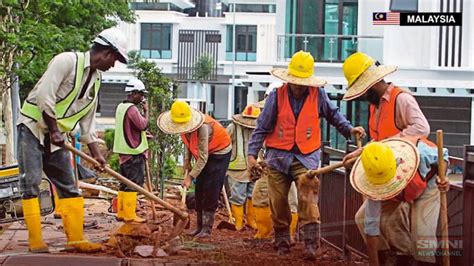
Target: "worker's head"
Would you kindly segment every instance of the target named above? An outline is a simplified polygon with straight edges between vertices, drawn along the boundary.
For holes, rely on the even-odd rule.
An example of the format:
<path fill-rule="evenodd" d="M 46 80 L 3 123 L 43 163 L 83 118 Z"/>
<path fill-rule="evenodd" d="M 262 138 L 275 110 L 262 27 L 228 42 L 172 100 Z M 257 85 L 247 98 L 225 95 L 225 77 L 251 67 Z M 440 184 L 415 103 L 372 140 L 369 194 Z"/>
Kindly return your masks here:
<path fill-rule="evenodd" d="M 102 71 L 106 71 L 113 67 L 114 67 L 116 60 L 126 64 L 128 59 L 127 54 L 127 41 L 125 35 L 119 30 L 115 28 L 104 29 L 93 41 L 93 44 L 91 48 L 91 68 L 98 69 Z"/>
<path fill-rule="evenodd" d="M 369 101 L 370 103 L 378 105 L 381 97 L 387 86 L 383 78 L 396 70 L 397 68 L 393 66 L 385 66 L 376 61 L 371 57 L 361 52 L 356 52 L 346 59 L 343 65 L 343 69 L 344 75 L 347 81 L 347 91 L 343 98 L 343 99 L 349 101 L 361 97 Z"/>
<path fill-rule="evenodd" d="M 372 200 L 387 200 L 393 198 L 401 193 L 406 186 L 410 183 L 417 173 L 420 161 L 420 156 L 417 148 L 415 144 L 419 139 L 394 138 L 390 138 L 379 142 L 371 142 L 365 146 L 361 155 L 356 161 L 350 173 L 350 183 L 355 190 Z"/>
<path fill-rule="evenodd" d="M 394 177 L 396 170 L 396 159 L 394 154 L 389 145 L 385 143 L 379 142 L 373 142 L 368 144 L 367 144 L 362 153 L 361 156 L 362 165 L 368 180 L 374 184 L 381 184 L 385 183 L 389 180 Z"/>
<path fill-rule="evenodd" d="M 190 107 L 190 105 L 184 101 L 180 100 L 176 100 L 171 106 L 171 110 L 163 113 L 158 117 L 157 122 L 158 127 L 164 132 L 168 134 L 185 134 L 190 133 L 196 130 L 201 127 L 204 122 L 205 117 L 203 113 Z"/>
<path fill-rule="evenodd" d="M 309 52 L 299 51 L 293 55 L 291 59 L 287 69 L 280 68 L 276 68 L 272 70 L 272 74 L 288 83 L 292 93 L 296 98 L 300 97 L 305 94 L 308 87 L 317 87 L 324 86 L 327 82 L 323 80 L 314 76 L 314 58 Z"/>
<path fill-rule="evenodd" d="M 242 113 L 242 115 L 243 117 L 256 119 L 260 115 L 261 111 L 259 107 L 258 106 L 254 104 L 249 104 L 251 105 L 247 105 Z"/>
<path fill-rule="evenodd" d="M 128 101 L 135 103 L 133 104 L 138 104 L 144 101 L 147 93 L 145 86 L 142 81 L 138 80 L 140 79 L 133 78 L 126 84 L 125 91 L 128 95 L 127 96 Z"/>

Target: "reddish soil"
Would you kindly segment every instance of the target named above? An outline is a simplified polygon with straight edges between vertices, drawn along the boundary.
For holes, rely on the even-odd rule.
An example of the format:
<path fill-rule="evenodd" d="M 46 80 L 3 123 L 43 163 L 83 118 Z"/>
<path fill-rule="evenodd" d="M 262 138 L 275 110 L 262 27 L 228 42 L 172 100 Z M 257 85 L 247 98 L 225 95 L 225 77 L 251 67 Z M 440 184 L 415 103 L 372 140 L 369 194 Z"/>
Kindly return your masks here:
<path fill-rule="evenodd" d="M 365 261 L 356 258 L 355 261 L 349 262 L 343 260 L 341 253 L 329 246 L 323 244 L 321 254 L 317 260 L 313 262 L 303 260 L 304 252 L 304 245 L 301 241 L 291 248 L 290 254 L 283 256 L 278 256 L 271 243 L 271 239 L 263 242 L 256 242 L 251 239 L 256 231 L 247 227 L 241 232 L 225 229 L 216 229 L 217 225 L 222 222 L 228 220 L 225 209 L 219 209 L 214 225 L 214 229 L 210 238 L 199 240 L 195 240 L 185 235 L 195 229 L 195 215 L 191 213 L 191 223 L 189 228 L 185 230 L 183 235 L 180 239 L 181 245 L 181 249 L 174 254 L 163 258 L 166 262 L 193 263 L 198 263 L 228 265 L 242 264 L 251 265 L 312 265 L 316 264 L 327 265 L 342 265 L 365 264 Z M 159 210 L 157 222 L 137 227 L 134 234 L 127 236 L 123 235 L 119 236 L 121 243 L 120 248 L 116 245 L 108 245 L 106 254 L 122 257 L 123 256 L 141 258 L 138 254 L 133 253 L 134 245 L 150 245 L 163 248 L 166 244 L 165 239 L 172 229 L 172 214 L 163 210 Z M 147 216 L 151 220 L 151 213 Z M 113 238 L 110 242 L 116 242 Z M 148 205 L 143 207 L 148 209 Z M 165 251 L 168 251 L 165 246 Z"/>
<path fill-rule="evenodd" d="M 231 265 L 310 265 L 318 264 L 327 265 L 340 265 L 367 264 L 362 260 L 356 259 L 352 262 L 344 261 L 340 252 L 326 245 L 322 246 L 322 253 L 315 262 L 303 261 L 304 245 L 301 241 L 291 248 L 291 252 L 286 256 L 281 257 L 277 255 L 270 242 L 256 243 L 251 240 L 254 233 L 253 229 L 247 228 L 240 232 L 224 229 L 215 229 L 219 223 L 228 219 L 224 208 L 219 209 L 211 238 L 197 241 L 185 236 L 173 241 L 178 247 L 172 245 L 170 249 L 169 242 L 165 241 L 167 236 L 171 232 L 173 227 L 172 223 L 173 213 L 157 208 L 157 220 L 144 225 L 139 225 L 131 230 L 131 234 L 118 233 L 123 223 L 115 221 L 114 214 L 107 213 L 110 205 L 108 201 L 95 199 L 87 199 L 85 204 L 86 220 L 85 237 L 93 241 L 105 243 L 105 251 L 91 256 L 119 257 L 124 258 L 142 258 L 133 251 L 136 245 L 149 245 L 165 250 L 169 256 L 157 258 L 153 256 L 145 260 L 153 260 L 162 263 L 189 263 Z M 0 245 L 0 255 L 17 255 L 27 254 L 27 233 L 23 224 L 18 222 L 5 227 L 5 231 L 0 232 Z M 43 219 L 43 237 L 53 253 L 59 256 L 72 253 L 62 251 L 66 242 L 62 227 L 61 220 L 49 216 Z M 148 203 L 144 201 L 139 213 L 142 217 L 146 216 L 151 222 L 152 216 Z M 183 232 L 185 233 L 192 231 L 195 227 L 195 215 L 191 214 L 191 226 Z M 179 206 L 178 201 L 174 201 L 174 205 Z"/>

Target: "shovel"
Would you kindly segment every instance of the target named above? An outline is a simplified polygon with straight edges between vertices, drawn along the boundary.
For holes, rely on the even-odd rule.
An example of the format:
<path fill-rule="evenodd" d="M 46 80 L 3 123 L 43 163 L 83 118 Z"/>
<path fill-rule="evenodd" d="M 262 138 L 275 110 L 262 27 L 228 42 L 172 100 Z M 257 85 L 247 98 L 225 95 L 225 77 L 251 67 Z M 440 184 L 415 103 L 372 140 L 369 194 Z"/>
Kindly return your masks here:
<path fill-rule="evenodd" d="M 222 221 L 218 224 L 217 229 L 226 229 L 235 231 L 235 221 L 232 214 L 231 208 L 229 203 L 225 186 L 223 186 L 222 189 L 222 191 L 226 208 L 228 213 L 229 219 L 228 221 Z"/>
<path fill-rule="evenodd" d="M 179 208 L 184 211 L 186 211 L 187 208 L 186 203 L 186 199 L 187 189 L 184 185 L 181 190 L 181 199 Z M 176 224 L 180 219 L 180 217 L 175 214 L 175 215 L 173 218 L 173 224 Z M 189 170 L 185 170 L 184 177 L 186 178 L 188 175 Z M 188 229 L 190 225 L 190 222 L 189 222 L 185 225 L 185 229 Z"/>
<path fill-rule="evenodd" d="M 440 192 L 440 193 L 440 218 L 441 238 L 444 244 L 441 248 L 443 252 L 442 261 L 443 266 L 450 266 L 449 250 L 448 219 L 448 211 L 447 196 L 445 191 Z M 444 161 L 443 150 L 444 143 L 443 142 L 443 130 L 436 130 L 437 137 L 438 159 L 438 175 L 441 181 L 446 180 L 446 162 Z"/>
<path fill-rule="evenodd" d="M 331 164 L 327 166 L 316 169 L 310 170 L 308 170 L 307 175 L 311 178 L 315 177 L 315 176 L 330 172 L 334 170 L 344 166 L 345 165 L 341 162 L 336 162 L 338 163 Z M 354 157 L 356 158 L 349 159 L 346 163 L 346 164 L 350 164 L 354 163 L 357 159 L 359 157 Z"/>
<path fill-rule="evenodd" d="M 185 212 L 165 201 L 156 196 L 113 170 L 109 166 L 104 166 L 104 171 L 128 186 L 139 192 L 149 198 L 153 200 L 162 206 L 166 209 L 174 213 L 180 218 L 177 222 L 172 231 L 168 239 L 172 239 L 181 234 L 189 220 L 189 214 Z M 95 159 L 81 151 L 76 149 L 69 144 L 65 142 L 64 148 L 79 156 L 90 163 L 96 167 L 101 167 L 101 164 L 96 161 Z"/>

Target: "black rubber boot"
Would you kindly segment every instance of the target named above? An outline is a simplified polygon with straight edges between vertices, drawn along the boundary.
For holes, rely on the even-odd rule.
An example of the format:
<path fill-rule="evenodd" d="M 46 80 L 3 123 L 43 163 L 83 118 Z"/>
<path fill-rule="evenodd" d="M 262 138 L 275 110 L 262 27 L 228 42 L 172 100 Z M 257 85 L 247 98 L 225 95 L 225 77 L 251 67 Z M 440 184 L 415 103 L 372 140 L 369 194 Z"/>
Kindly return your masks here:
<path fill-rule="evenodd" d="M 274 228 L 275 234 L 275 238 L 274 247 L 277 251 L 278 256 L 283 256 L 287 255 L 290 251 L 290 234 L 288 226 L 283 228 Z"/>
<path fill-rule="evenodd" d="M 202 229 L 203 223 L 202 212 L 197 212 L 197 226 L 196 230 L 195 230 L 188 234 L 188 235 L 193 237 L 200 233 Z"/>
<path fill-rule="evenodd" d="M 317 242 L 318 244 L 319 232 L 319 224 L 315 223 L 309 223 L 311 224 L 307 224 L 302 227 L 303 233 L 303 237 L 305 245 L 305 252 L 304 259 L 312 261 L 316 260 L 316 251 L 318 247 Z"/>
<path fill-rule="evenodd" d="M 197 238 L 201 238 L 208 237 L 211 235 L 212 229 L 214 222 L 215 211 L 203 211 L 202 216 L 202 228 L 200 232 L 196 235 L 194 236 Z"/>

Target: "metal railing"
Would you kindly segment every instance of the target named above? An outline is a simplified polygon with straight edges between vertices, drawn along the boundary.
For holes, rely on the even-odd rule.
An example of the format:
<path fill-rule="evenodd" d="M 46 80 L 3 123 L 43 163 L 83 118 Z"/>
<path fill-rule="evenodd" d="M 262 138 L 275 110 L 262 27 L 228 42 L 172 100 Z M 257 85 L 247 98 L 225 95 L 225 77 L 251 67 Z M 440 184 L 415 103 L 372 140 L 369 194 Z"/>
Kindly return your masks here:
<path fill-rule="evenodd" d="M 347 35 L 313 34 L 279 34 L 277 37 L 277 61 L 288 61 L 294 53 L 300 50 L 306 51 L 311 53 L 315 59 L 315 61 L 322 62 L 343 62 L 348 56 L 357 51 L 361 51 L 368 54 L 377 59 L 381 59 L 383 54 L 383 37 L 379 36 Z"/>
<path fill-rule="evenodd" d="M 320 184 L 319 202 L 321 217 L 321 235 L 324 242 L 341 251 L 346 259 L 349 261 L 352 253 L 366 258 L 366 247 L 355 222 L 355 215 L 363 202 L 362 196 L 351 187 L 349 180 L 350 169 L 341 168 L 320 176 Z M 448 205 L 448 223 L 450 243 L 464 243 L 462 248 L 451 248 L 450 253 L 459 255 L 450 255 L 451 265 L 462 265 L 463 260 L 471 265 L 474 260 L 474 255 L 470 256 L 470 250 L 474 251 L 474 241 L 470 237 L 474 229 L 471 229 L 474 218 L 471 209 L 466 209 L 465 207 L 474 205 L 474 182 L 468 179 L 474 179 L 474 146 L 472 147 L 472 169 L 469 162 L 460 158 L 450 157 L 449 172 L 463 171 L 464 179 L 463 183 L 452 184 L 447 195 Z M 323 142 L 321 162 L 321 166 L 329 165 L 333 161 L 341 160 L 347 153 L 352 151 L 356 148 L 350 141 L 346 146 L 346 151 L 332 148 L 329 141 Z M 441 232 L 438 227 L 438 239 Z M 465 165 L 465 169 L 458 168 Z"/>

